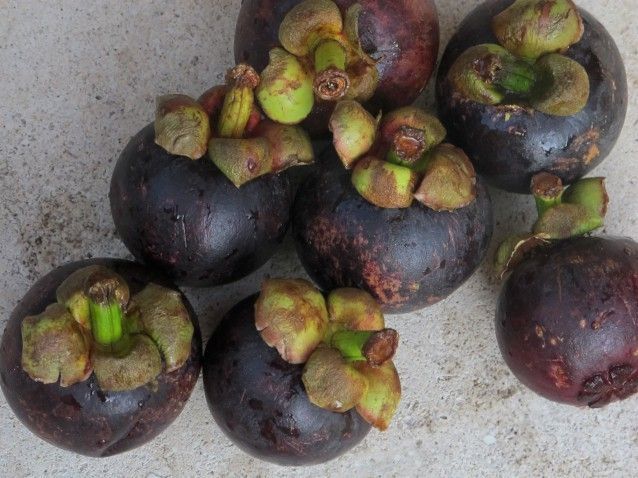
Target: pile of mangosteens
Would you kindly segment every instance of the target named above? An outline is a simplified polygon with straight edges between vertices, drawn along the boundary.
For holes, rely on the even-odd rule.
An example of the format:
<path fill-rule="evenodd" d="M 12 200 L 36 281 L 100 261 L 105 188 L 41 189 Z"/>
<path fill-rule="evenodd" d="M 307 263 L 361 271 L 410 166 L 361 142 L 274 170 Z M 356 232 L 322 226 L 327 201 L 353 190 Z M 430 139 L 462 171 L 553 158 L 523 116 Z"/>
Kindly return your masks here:
<path fill-rule="evenodd" d="M 448 297 L 472 275 L 488 254 L 493 230 L 492 207 L 487 184 L 512 192 L 533 194 L 539 216 L 531 231 L 510 237 L 496 249 L 495 270 L 505 280 L 496 311 L 497 342 L 511 371 L 531 389 L 552 400 L 595 408 L 638 392 L 638 244 L 630 239 L 589 236 L 603 225 L 609 202 L 604 178 L 582 178 L 610 153 L 623 125 L 627 103 L 626 75 L 618 50 L 604 27 L 570 0 L 488 0 L 468 15 L 448 45 L 439 68 L 436 88 L 439 118 L 411 105 L 430 79 L 438 53 L 438 18 L 433 2 L 362 0 L 244 0 L 237 24 L 234 66 L 224 82 L 195 99 L 179 93 L 158 97 L 155 120 L 132 138 L 115 165 L 109 200 L 117 233 L 138 262 L 101 258 L 63 265 L 43 277 L 26 294 L 10 316 L 0 344 L 0 386 L 18 418 L 37 435 L 55 445 L 89 456 L 106 456 L 126 451 L 153 439 L 181 413 L 203 366 L 204 389 L 211 413 L 224 433 L 246 453 L 287 466 L 323 463 L 355 447 L 373 428 L 387 429 L 400 403 L 401 383 L 393 361 L 400 335 L 386 326 L 383 314 L 418 311 Z M 203 356 L 197 316 L 178 286 L 221 286 L 252 273 L 269 260 L 291 225 L 299 259 L 317 286 L 304 279 L 266 278 L 260 288 L 230 310 L 210 337 Z M 313 164 L 294 196 L 290 167 Z"/>

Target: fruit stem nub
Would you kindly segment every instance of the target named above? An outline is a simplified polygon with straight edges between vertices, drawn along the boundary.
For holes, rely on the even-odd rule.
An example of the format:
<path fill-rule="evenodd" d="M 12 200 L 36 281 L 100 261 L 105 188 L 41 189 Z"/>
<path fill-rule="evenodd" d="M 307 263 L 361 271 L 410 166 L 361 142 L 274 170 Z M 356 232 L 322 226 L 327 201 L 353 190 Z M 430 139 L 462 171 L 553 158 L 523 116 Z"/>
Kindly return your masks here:
<path fill-rule="evenodd" d="M 331 39 L 325 39 L 318 44 L 314 52 L 315 69 L 316 73 L 314 84 L 314 92 L 322 99 L 328 101 L 336 101 L 344 97 L 350 86 L 350 80 L 346 70 L 346 52 L 343 46 L 337 40 Z"/>
<path fill-rule="evenodd" d="M 338 331 L 333 334 L 330 340 L 330 345 L 339 351 L 345 359 L 352 362 L 359 361 L 364 361 L 373 366 L 379 366 L 392 359 L 398 346 L 398 333 L 392 329 L 384 329 L 380 331 Z"/>

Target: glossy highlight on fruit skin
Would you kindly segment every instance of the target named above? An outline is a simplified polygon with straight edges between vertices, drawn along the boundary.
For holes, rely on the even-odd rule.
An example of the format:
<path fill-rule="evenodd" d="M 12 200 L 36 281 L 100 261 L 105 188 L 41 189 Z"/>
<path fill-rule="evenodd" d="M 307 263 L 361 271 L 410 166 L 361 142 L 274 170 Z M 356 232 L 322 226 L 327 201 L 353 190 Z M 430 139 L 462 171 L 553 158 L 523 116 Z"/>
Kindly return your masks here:
<path fill-rule="evenodd" d="M 519 380 L 534 391 L 551 400 L 578 406 L 601 407 L 614 400 L 628 397 L 638 390 L 638 244 L 631 239 L 608 237 L 581 237 L 564 241 L 540 250 L 516 268 L 505 284 L 500 295 L 496 317 L 497 338 L 505 361 Z"/>
<path fill-rule="evenodd" d="M 176 290 L 174 285 L 162 275 L 133 262 L 113 259 L 91 259 L 67 264 L 56 269 L 35 283 L 13 311 L 7 323 L 0 345 L 0 386 L 9 404 L 18 418 L 34 433 L 53 445 L 85 455 L 97 457 L 108 456 L 127 451 L 150 441 L 166 429 L 181 412 L 197 381 L 201 364 L 201 337 L 196 316 L 186 298 L 182 296 L 195 329 L 189 358 L 183 366 L 171 373 L 162 373 L 152 384 L 124 392 L 102 392 L 93 375 L 87 380 L 65 388 L 56 383 L 46 385 L 32 380 L 21 368 L 22 344 L 20 329 L 22 320 L 27 316 L 39 313 L 56 300 L 56 288 L 75 270 L 96 264 L 106 266 L 124 278 L 134 295 L 151 282 Z"/>
<path fill-rule="evenodd" d="M 509 105 L 490 106 L 464 100 L 452 93 L 445 79 L 455 59 L 471 46 L 487 43 L 497 43 L 491 29 L 491 19 L 510 5 L 513 0 L 492 0 L 482 4 L 469 14 L 460 26 L 447 47 L 439 68 L 436 90 L 439 114 L 448 131 L 450 141 L 465 150 L 479 172 L 494 186 L 513 192 L 528 194 L 532 175 L 543 171 L 558 175 L 566 184 L 570 184 L 591 170 L 606 158 L 614 146 L 623 126 L 628 102 L 626 73 L 620 53 L 609 33 L 592 15 L 581 9 L 585 30 L 582 39 L 568 49 L 565 55 L 581 64 L 588 73 L 590 80 L 590 95 L 586 106 L 580 113 L 567 117 L 547 115 L 527 108 Z"/>
<path fill-rule="evenodd" d="M 329 152 L 301 187 L 293 208 L 293 232 L 299 257 L 310 276 L 323 289 L 330 290 L 340 287 L 356 287 L 370 292 L 386 312 L 397 313 L 416 311 L 444 299 L 465 282 L 485 258 L 493 229 L 492 208 L 488 190 L 480 179 L 477 184 L 477 199 L 470 205 L 453 212 L 436 212 L 415 201 L 408 209 L 381 209 L 371 204 L 358 193 L 351 184 L 350 173 L 343 168 L 333 152 Z"/>
<path fill-rule="evenodd" d="M 390 2 L 386 0 L 335 0 L 343 15 L 349 7 L 357 3 L 364 7 L 358 24 L 363 50 L 376 61 L 380 79 L 378 88 L 372 99 L 366 105 L 375 115 L 380 109 L 387 111 L 412 103 L 424 88 L 434 69 L 438 53 L 439 39 L 438 18 L 434 2 L 430 0 L 400 0 Z M 251 63 L 259 72 L 267 66 L 269 50 L 279 45 L 278 34 L 279 25 L 287 13 L 303 0 L 243 0 L 235 33 L 235 61 Z M 302 124 L 314 138 L 328 135 L 327 125 L 335 102 L 318 101 L 311 116 Z"/>
<path fill-rule="evenodd" d="M 265 175 L 237 188 L 207 159 L 195 161 L 172 155 L 155 144 L 153 126 L 149 125 L 133 137 L 119 158 L 112 177 L 110 193 L 111 210 L 117 231 L 125 245 L 138 260 L 163 271 L 178 284 L 194 286 L 210 286 L 228 283 L 241 278 L 257 269 L 269 259 L 283 239 L 289 223 L 289 213 L 292 197 L 287 173 Z"/>
<path fill-rule="evenodd" d="M 354 410 L 343 413 L 330 412 L 311 404 L 305 392 L 301 378 L 304 365 L 290 365 L 280 357 L 276 349 L 268 347 L 255 328 L 254 306 L 257 296 L 253 295 L 236 305 L 226 316 L 213 334 L 206 348 L 203 373 L 205 391 L 209 407 L 217 423 L 232 441 L 244 451 L 259 458 L 283 465 L 308 465 L 322 463 L 337 457 L 360 443 L 370 430 L 370 425 Z"/>

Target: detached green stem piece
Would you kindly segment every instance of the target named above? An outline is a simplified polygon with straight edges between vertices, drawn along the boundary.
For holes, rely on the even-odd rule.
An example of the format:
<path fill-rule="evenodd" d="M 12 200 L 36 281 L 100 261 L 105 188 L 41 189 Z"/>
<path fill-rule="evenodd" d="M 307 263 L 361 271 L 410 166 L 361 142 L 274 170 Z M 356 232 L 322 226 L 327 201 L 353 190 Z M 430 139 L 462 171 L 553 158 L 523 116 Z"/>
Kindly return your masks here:
<path fill-rule="evenodd" d="M 369 364 L 375 366 L 379 366 L 393 358 L 398 346 L 398 333 L 392 329 L 382 329 L 384 330 L 374 332 L 364 331 L 351 331 L 343 330 L 334 333 L 330 340 L 330 345 L 339 351 L 346 360 L 351 362 L 360 361 L 365 361 Z"/>
<path fill-rule="evenodd" d="M 531 191 L 535 199 L 538 213 L 540 217 L 549 209 L 557 205 L 561 204 L 564 189 L 562 181 L 558 176 L 543 172 L 533 176 L 531 184 Z"/>

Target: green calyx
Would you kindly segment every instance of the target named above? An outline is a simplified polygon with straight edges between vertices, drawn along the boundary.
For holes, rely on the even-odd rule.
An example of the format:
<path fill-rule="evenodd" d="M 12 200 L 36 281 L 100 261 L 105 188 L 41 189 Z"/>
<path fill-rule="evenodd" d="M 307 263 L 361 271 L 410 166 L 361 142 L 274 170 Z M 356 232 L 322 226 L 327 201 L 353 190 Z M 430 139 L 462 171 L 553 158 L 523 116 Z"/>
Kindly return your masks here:
<path fill-rule="evenodd" d="M 374 61 L 362 50 L 358 29 L 359 17 L 362 10 L 361 5 L 355 4 L 349 7 L 343 17 L 337 4 L 331 0 L 304 0 L 293 7 L 283 19 L 279 29 L 279 41 L 283 49 L 295 57 L 304 65 L 311 76 L 314 94 L 320 99 L 326 101 L 337 101 L 345 98 L 365 102 L 371 98 L 378 84 L 378 73 Z M 284 77 L 280 72 L 273 72 L 273 76 Z"/>
<path fill-rule="evenodd" d="M 211 136 L 211 129 L 209 117 L 201 104 L 186 95 L 178 94 L 174 95 L 168 95 L 157 98 L 156 116 L 155 123 L 155 143 L 171 154 L 190 158 L 196 160 L 205 155 L 208 142 Z"/>
<path fill-rule="evenodd" d="M 476 182 L 476 173 L 472 164 L 469 159 L 461 149 L 448 144 L 440 144 L 429 153 L 425 167 L 424 177 L 413 197 L 434 211 L 453 211 L 467 206 L 475 200 L 477 195 Z"/>
<path fill-rule="evenodd" d="M 561 54 L 582 37 L 584 27 L 581 15 L 572 0 L 516 0 L 512 5 L 493 19 L 493 31 L 500 45 L 485 44 L 472 47 L 458 57 L 449 72 L 447 78 L 454 92 L 469 100 L 488 105 L 497 105 L 506 102 L 522 102 L 545 114 L 557 116 L 571 116 L 577 114 L 586 106 L 590 92 L 589 78 L 585 69 L 577 62 Z"/>
<path fill-rule="evenodd" d="M 607 209 L 608 199 L 603 178 L 586 178 L 575 183 L 563 191 L 559 185 L 563 185 L 557 177 L 553 181 L 555 185 L 547 195 L 549 199 L 543 200 L 538 190 L 538 184 L 551 182 L 553 180 L 545 173 L 541 173 L 532 180 L 532 191 L 537 202 L 539 217 L 534 227 L 534 234 L 544 234 L 550 239 L 565 239 L 589 233 L 603 226 Z"/>
<path fill-rule="evenodd" d="M 419 174 L 407 167 L 394 164 L 371 157 L 366 157 L 358 162 L 353 170 L 351 178 L 352 184 L 362 197 L 379 208 L 408 208 L 412 204 L 414 192 L 416 188 Z"/>
<path fill-rule="evenodd" d="M 345 167 L 349 169 L 353 166 L 355 162 L 368 152 L 376 140 L 378 121 L 366 110 L 357 102 L 353 100 L 346 100 L 338 102 L 330 119 L 329 128 L 333 135 L 333 144 L 338 155 Z"/>
<path fill-rule="evenodd" d="M 608 204 L 608 197 L 603 178 L 584 178 L 565 189 L 559 177 L 546 173 L 539 173 L 532 180 L 532 192 L 535 198 L 539 217 L 535 224 L 531 233 L 516 235 L 505 240 L 497 250 L 495 264 L 497 275 L 501 278 L 538 248 L 557 240 L 569 239 L 590 233 L 603 226 Z"/>
<path fill-rule="evenodd" d="M 523 102 L 543 113 L 556 116 L 570 116 L 578 113 L 586 106 L 590 93 L 589 77 L 584 68 L 577 62 L 561 54 L 549 54 L 542 57 L 535 62 L 517 57 L 498 45 L 485 44 L 472 47 L 459 56 L 448 72 L 447 78 L 454 92 L 469 100 L 488 105 L 497 105 L 513 101 Z"/>
<path fill-rule="evenodd" d="M 562 52 L 580 40 L 584 32 L 584 25 L 581 15 L 572 0 L 516 0 L 511 6 L 493 18 L 492 27 L 494 33 L 500 44 L 515 55 L 526 58 L 536 59 L 547 53 Z"/>
<path fill-rule="evenodd" d="M 233 138 L 238 139 L 243 137 L 254 107 L 254 91 L 260 83 L 260 78 L 256 71 L 248 65 L 244 64 L 240 64 L 229 71 L 226 78 L 226 93 L 217 126 L 219 136 L 225 138 Z"/>
<path fill-rule="evenodd" d="M 167 373 L 180 368 L 189 358 L 194 328 L 179 293 L 152 283 L 130 299 L 128 285 L 120 276 L 103 266 L 90 266 L 73 272 L 58 288 L 56 294 L 58 302 L 50 306 L 39 316 L 25 318 L 22 325 L 23 352 L 22 357 L 23 369 L 32 379 L 46 383 L 60 382 L 60 386 L 67 387 L 86 380 L 94 372 L 101 390 L 111 392 L 129 390 L 148 384 L 160 374 L 165 366 Z"/>
<path fill-rule="evenodd" d="M 274 121 L 284 124 L 298 124 L 310 114 L 314 105 L 313 79 L 299 60 L 292 54 L 280 48 L 276 48 L 270 51 L 270 62 L 261 75 L 261 82 L 257 90 L 257 98 L 265 114 Z"/>
<path fill-rule="evenodd" d="M 398 334 L 394 330 L 386 329 L 380 307 L 368 293 L 355 289 L 338 289 L 331 292 L 326 300 L 318 289 L 305 280 L 270 279 L 264 282 L 261 293 L 255 304 L 255 324 L 265 342 L 270 346 L 276 348 L 283 359 L 290 363 L 305 363 L 302 378 L 309 400 L 317 406 L 335 412 L 345 412 L 356 407 L 365 411 L 364 418 L 378 428 L 386 429 L 396 409 L 400 396 L 400 384 L 391 360 L 398 345 Z M 385 383 L 376 382 L 380 371 L 394 370 L 395 375 Z"/>

